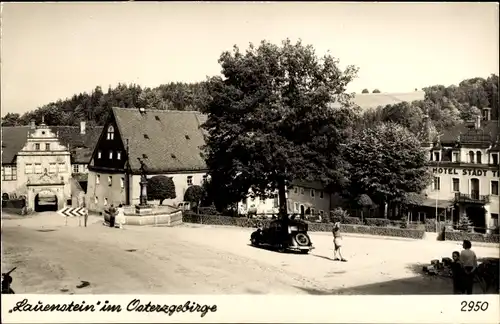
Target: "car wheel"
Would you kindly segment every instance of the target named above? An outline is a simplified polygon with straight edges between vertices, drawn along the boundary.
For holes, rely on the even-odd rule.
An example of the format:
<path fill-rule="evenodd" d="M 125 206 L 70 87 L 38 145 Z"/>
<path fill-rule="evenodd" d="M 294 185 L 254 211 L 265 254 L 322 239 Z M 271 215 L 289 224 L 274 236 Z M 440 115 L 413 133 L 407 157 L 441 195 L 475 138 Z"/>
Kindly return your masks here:
<path fill-rule="evenodd" d="M 251 238 L 251 245 L 253 246 L 257 246 L 258 244 L 257 240 L 255 238 Z"/>
<path fill-rule="evenodd" d="M 310 240 L 308 236 L 303 233 L 298 233 L 297 235 L 296 233 L 295 240 L 297 241 L 298 245 L 302 246 L 306 246 L 310 244 Z"/>
<path fill-rule="evenodd" d="M 278 247 L 278 252 L 283 253 L 286 251 L 285 245 L 283 244 L 279 244 Z"/>

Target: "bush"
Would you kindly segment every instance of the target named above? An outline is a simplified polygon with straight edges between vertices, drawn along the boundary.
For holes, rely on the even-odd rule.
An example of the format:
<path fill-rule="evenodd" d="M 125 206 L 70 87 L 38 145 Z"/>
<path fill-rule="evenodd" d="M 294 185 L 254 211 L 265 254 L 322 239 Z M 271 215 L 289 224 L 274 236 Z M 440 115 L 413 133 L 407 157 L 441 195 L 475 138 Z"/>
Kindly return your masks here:
<path fill-rule="evenodd" d="M 425 231 L 428 232 L 436 232 L 436 223 L 435 219 L 426 219 L 425 222 Z"/>
<path fill-rule="evenodd" d="M 204 207 L 200 207 L 199 210 L 199 214 L 204 215 L 219 215 L 220 213 L 216 210 L 215 206 L 211 205 L 213 206 Z"/>
<path fill-rule="evenodd" d="M 390 220 L 382 218 L 367 218 L 363 220 L 367 226 L 384 227 L 386 227 L 390 225 Z"/>
<path fill-rule="evenodd" d="M 163 176 L 162 174 L 158 176 L 154 176 L 148 180 L 147 189 L 147 199 L 150 200 L 156 200 L 156 199 L 160 200 L 160 205 L 162 204 L 163 200 L 168 199 L 176 199 L 175 185 L 173 181 L 172 177 Z"/>
<path fill-rule="evenodd" d="M 471 233 L 456 231 L 452 231 L 448 232 L 448 230 L 445 234 L 445 239 L 451 241 L 459 241 L 468 240 L 472 242 L 493 243 L 500 243 L 500 235 L 493 234 L 491 235 L 487 235 L 479 233 Z"/>
<path fill-rule="evenodd" d="M 260 223 L 265 224 L 270 222 L 271 220 L 267 219 L 263 220 L 250 218 L 239 218 L 223 216 L 209 215 L 199 215 L 192 213 L 183 213 L 183 222 L 190 223 L 218 225 L 226 225 L 242 227 L 255 227 Z M 424 230 L 403 229 L 384 227 L 372 227 L 360 225 L 341 224 L 341 231 L 347 233 L 351 233 L 388 236 L 418 239 L 422 239 L 424 235 Z M 328 223 L 309 223 L 309 231 L 331 232 L 334 224 Z"/>
<path fill-rule="evenodd" d="M 335 223 L 337 222 L 344 223 L 346 218 L 350 218 L 348 212 L 340 207 L 338 207 L 331 211 L 330 212 L 330 222 Z"/>

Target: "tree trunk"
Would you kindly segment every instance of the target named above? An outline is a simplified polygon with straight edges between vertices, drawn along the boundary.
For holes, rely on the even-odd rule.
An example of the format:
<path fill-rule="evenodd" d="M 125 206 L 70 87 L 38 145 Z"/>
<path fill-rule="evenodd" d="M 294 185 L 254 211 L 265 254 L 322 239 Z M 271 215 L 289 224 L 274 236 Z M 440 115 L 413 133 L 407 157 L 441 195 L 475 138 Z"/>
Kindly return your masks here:
<path fill-rule="evenodd" d="M 160 199 L 159 204 L 159 205 L 163 205 L 162 204 L 164 200 L 165 199 Z"/>
<path fill-rule="evenodd" d="M 280 179 L 278 183 L 278 188 L 279 208 L 279 217 L 283 219 L 288 217 L 287 214 L 287 207 L 286 190 L 285 183 L 284 179 Z"/>

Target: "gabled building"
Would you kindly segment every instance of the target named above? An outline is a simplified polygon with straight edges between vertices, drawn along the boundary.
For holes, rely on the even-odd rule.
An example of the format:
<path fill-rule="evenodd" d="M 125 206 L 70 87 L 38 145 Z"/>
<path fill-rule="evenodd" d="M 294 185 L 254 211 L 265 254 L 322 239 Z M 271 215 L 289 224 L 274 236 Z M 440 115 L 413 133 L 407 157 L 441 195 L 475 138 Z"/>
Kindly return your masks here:
<path fill-rule="evenodd" d="M 463 123 L 425 144 L 428 153 L 429 165 L 434 176 L 432 185 L 426 190 L 427 204 L 430 208 L 427 217 L 433 218 L 437 215 L 447 213 L 447 218 L 457 224 L 461 215 L 467 215 L 472 222 L 477 232 L 486 232 L 498 229 L 499 197 L 500 165 L 499 166 L 500 152 L 499 130 L 500 125 L 498 120 L 490 120 L 491 114 L 489 108 L 484 108 L 482 116 L 473 121 Z"/>
<path fill-rule="evenodd" d="M 45 125 L 42 120 L 42 125 L 37 125 L 33 122 L 28 126 L 2 127 L 2 195 L 15 196 L 26 196 L 28 207 L 36 210 L 40 200 L 53 202 L 58 209 L 66 205 L 80 205 L 82 201 L 72 198 L 82 196 L 81 192 L 86 182 L 86 166 L 89 160 L 90 153 L 95 144 L 97 138 L 96 134 L 100 134 L 100 127 L 85 128 L 85 122 L 81 123 L 80 127 L 62 126 L 51 126 Z M 70 188 L 79 188 L 79 192 L 74 191 Z M 71 183 L 76 181 L 78 185 L 74 185 Z"/>
<path fill-rule="evenodd" d="M 140 191 L 141 161 L 145 164 L 149 178 L 156 175 L 165 175 L 173 178 L 176 190 L 176 199 L 165 200 L 163 204 L 176 205 L 183 200 L 184 194 L 188 187 L 194 185 L 201 185 L 206 176 L 207 168 L 201 153 L 201 148 L 205 143 L 203 130 L 199 127 L 206 121 L 206 116 L 194 111 L 179 111 L 120 108 L 113 108 L 111 115 L 106 123 L 94 150 L 89 164 L 88 185 L 86 199 L 87 207 L 93 211 L 101 211 L 111 204 L 116 204 L 134 205 L 139 203 Z"/>

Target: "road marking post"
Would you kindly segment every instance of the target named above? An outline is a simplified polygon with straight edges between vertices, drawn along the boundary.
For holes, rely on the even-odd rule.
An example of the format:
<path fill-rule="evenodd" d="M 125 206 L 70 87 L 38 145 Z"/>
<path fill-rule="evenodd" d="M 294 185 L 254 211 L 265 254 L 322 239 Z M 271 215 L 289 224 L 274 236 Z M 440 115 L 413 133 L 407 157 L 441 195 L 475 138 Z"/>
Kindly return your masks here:
<path fill-rule="evenodd" d="M 78 217 L 79 222 L 79 226 L 81 226 L 81 216 L 85 216 L 87 212 L 85 208 L 77 207 L 78 208 L 66 207 L 57 212 L 59 213 L 59 214 L 65 217 L 65 225 L 67 226 L 68 221 L 68 217 Z"/>

